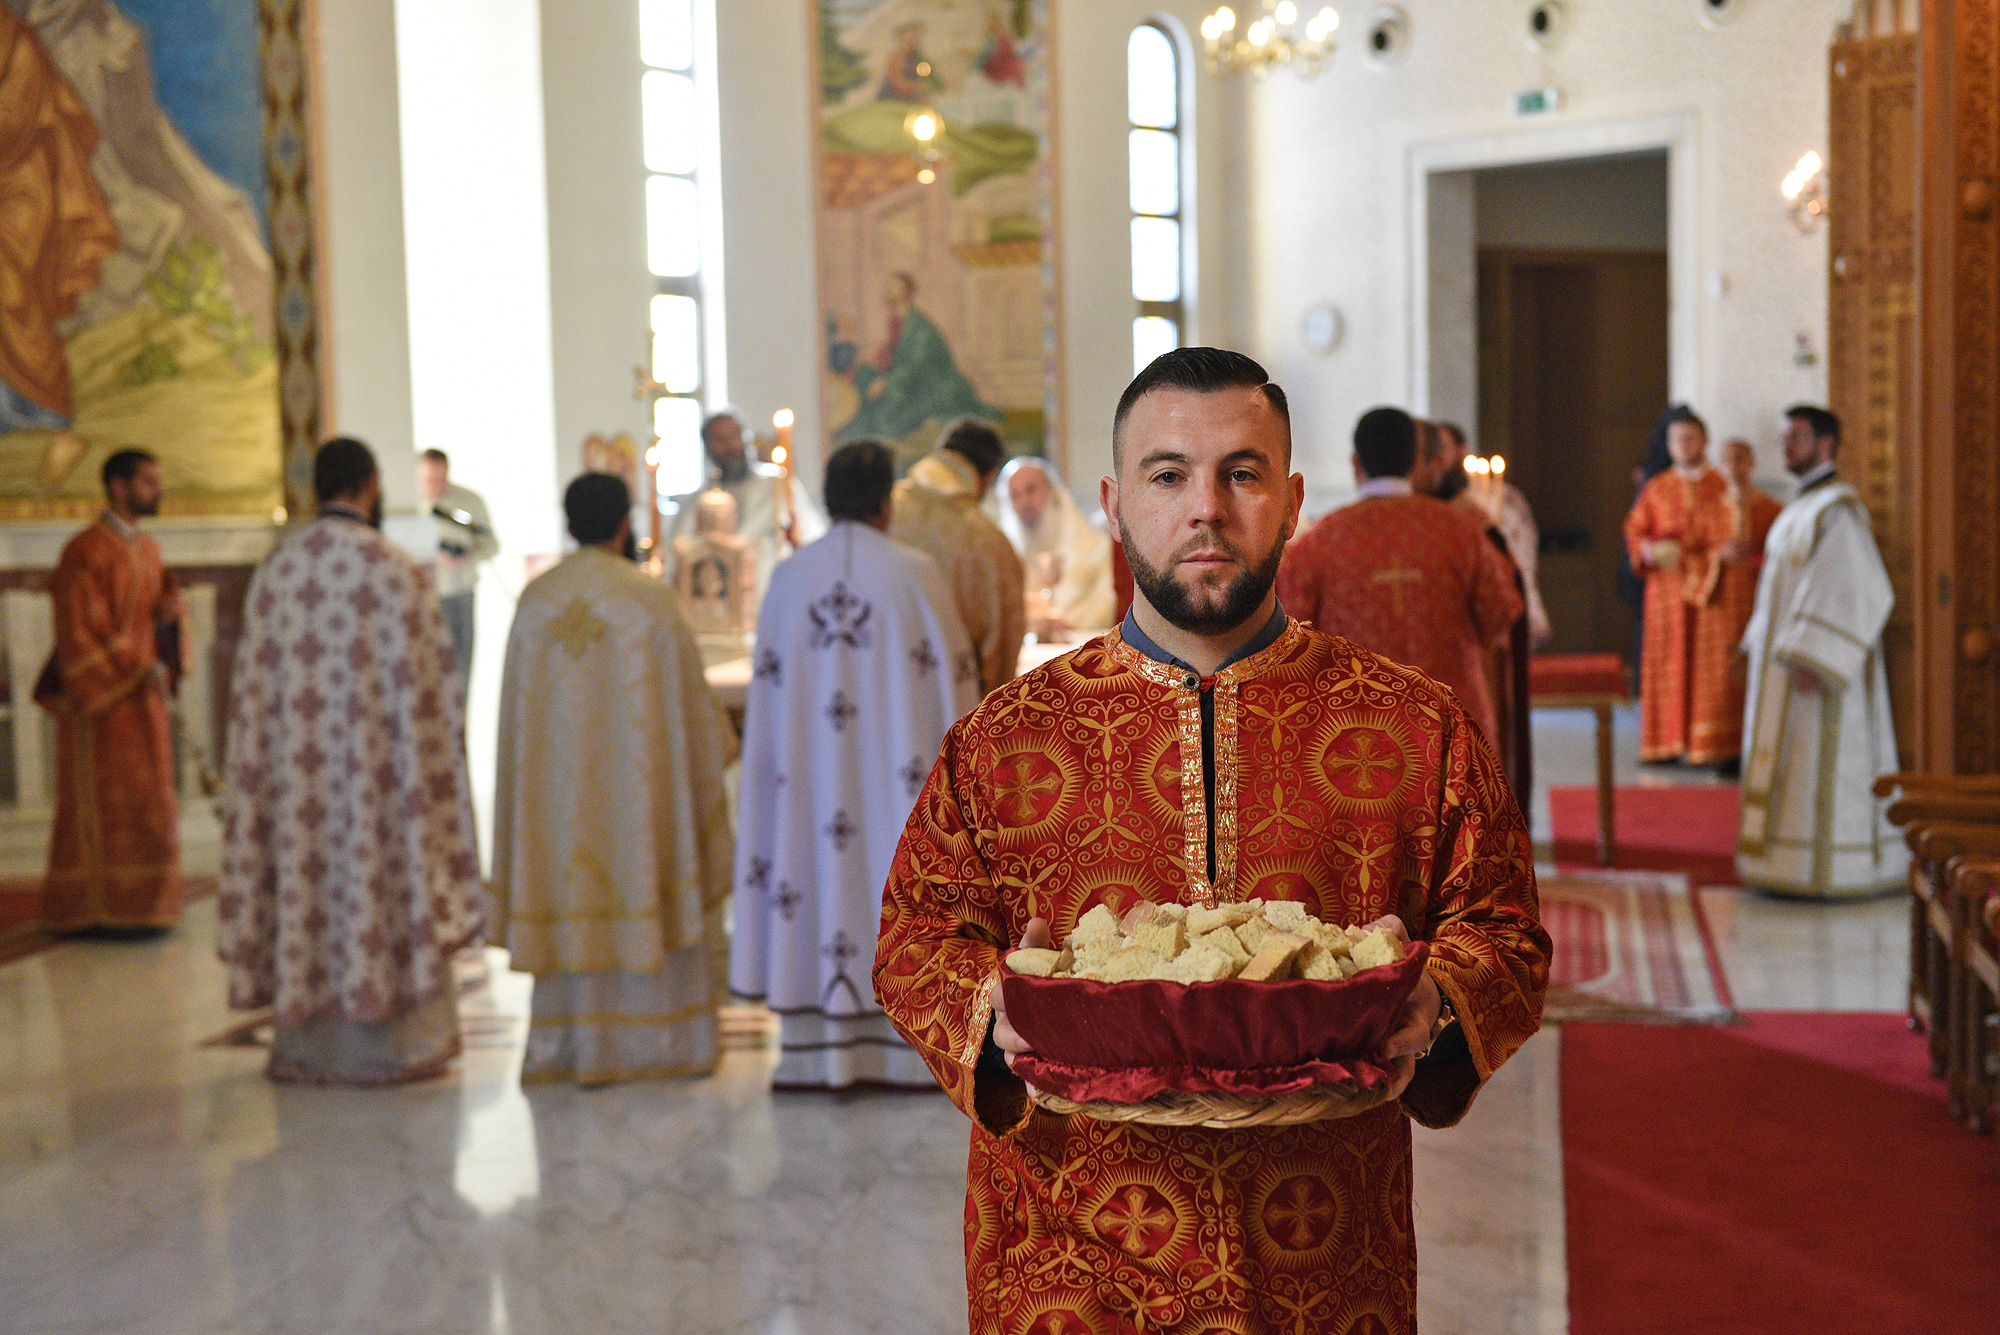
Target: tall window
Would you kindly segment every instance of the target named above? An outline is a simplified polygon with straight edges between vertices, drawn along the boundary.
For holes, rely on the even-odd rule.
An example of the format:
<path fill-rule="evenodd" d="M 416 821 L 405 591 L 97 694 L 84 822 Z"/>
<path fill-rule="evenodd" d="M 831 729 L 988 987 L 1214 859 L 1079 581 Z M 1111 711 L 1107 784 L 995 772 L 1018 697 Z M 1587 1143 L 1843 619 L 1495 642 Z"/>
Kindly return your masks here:
<path fill-rule="evenodd" d="M 654 405 L 654 432 L 660 438 L 659 489 L 667 497 L 699 490 L 704 476 L 699 433 L 704 385 L 702 348 L 700 127 L 696 91 L 693 0 L 640 0 L 640 56 L 648 70 L 642 77 L 643 148 L 648 175 L 646 190 L 648 262 L 658 286 L 651 300 L 652 377 L 668 391 Z"/>
<path fill-rule="evenodd" d="M 1134 29 L 1128 43 L 1129 185 L 1131 217 L 1132 290 L 1138 308 L 1133 323 L 1134 373 L 1163 353 L 1181 345 L 1185 337 L 1182 108 L 1179 53 L 1172 37 L 1160 25 L 1148 23 Z"/>

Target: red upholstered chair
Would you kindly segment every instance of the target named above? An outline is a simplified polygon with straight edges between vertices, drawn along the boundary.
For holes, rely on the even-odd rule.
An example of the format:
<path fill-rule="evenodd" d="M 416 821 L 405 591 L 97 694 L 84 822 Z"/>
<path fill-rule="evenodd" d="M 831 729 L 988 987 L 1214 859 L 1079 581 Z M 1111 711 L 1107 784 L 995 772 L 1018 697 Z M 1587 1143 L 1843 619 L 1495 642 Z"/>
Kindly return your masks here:
<path fill-rule="evenodd" d="M 1600 859 L 1604 866 L 1611 866 L 1615 855 L 1615 791 L 1613 783 L 1612 735 L 1612 708 L 1631 699 L 1630 674 L 1625 661 L 1617 654 L 1533 655 L 1529 661 L 1530 708 L 1589 708 L 1596 714 L 1597 728 Z"/>
<path fill-rule="evenodd" d="M 1988 1114 L 2000 1092 L 2000 1044 L 1996 1044 L 1995 1024 L 2000 1022 L 2000 857 L 1961 857 L 1953 861 L 1953 898 L 1961 916 L 1963 956 L 1954 978 L 1954 1060 L 1966 1119 L 1975 1131 L 1989 1129 Z"/>

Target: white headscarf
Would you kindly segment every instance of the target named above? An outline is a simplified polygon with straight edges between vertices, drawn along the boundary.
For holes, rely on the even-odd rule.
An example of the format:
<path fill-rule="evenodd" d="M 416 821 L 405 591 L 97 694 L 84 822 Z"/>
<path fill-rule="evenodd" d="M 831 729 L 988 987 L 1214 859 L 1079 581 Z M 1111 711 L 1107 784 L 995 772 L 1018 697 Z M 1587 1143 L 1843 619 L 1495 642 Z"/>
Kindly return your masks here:
<path fill-rule="evenodd" d="M 1038 457 L 1018 457 L 1006 464 L 992 490 L 1001 528 L 1025 564 L 1030 589 L 1038 588 L 1041 577 L 1039 558 L 1045 553 L 1055 553 L 1060 559 L 1060 575 L 1052 591 L 1053 610 L 1075 629 L 1096 630 L 1110 626 L 1116 605 L 1112 583 L 1110 538 L 1081 513 L 1052 464 Z M 1029 466 L 1041 470 L 1048 480 L 1052 495 L 1037 523 L 1029 526 L 1014 509 L 1009 483 L 1016 473 Z"/>

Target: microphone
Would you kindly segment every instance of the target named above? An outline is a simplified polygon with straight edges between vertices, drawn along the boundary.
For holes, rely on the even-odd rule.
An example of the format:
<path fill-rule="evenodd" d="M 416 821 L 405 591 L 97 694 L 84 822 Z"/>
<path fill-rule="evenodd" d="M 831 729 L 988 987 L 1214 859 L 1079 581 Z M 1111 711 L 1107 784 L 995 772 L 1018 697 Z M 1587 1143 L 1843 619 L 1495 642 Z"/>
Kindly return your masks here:
<path fill-rule="evenodd" d="M 433 505 L 431 512 L 434 517 L 449 521 L 469 530 L 477 535 L 491 536 L 491 530 L 478 522 L 470 512 L 460 509 L 447 509 L 440 505 Z"/>

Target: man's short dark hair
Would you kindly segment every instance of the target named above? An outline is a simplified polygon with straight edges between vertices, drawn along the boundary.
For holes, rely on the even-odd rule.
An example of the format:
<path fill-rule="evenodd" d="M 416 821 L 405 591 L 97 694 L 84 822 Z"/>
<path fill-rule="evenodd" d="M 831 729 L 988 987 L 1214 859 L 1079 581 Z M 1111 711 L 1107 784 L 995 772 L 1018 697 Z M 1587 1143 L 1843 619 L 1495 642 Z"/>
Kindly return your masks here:
<path fill-rule="evenodd" d="M 1670 410 L 1667 416 L 1666 425 L 1670 428 L 1674 423 L 1687 422 L 1692 424 L 1701 431 L 1704 438 L 1709 437 L 1709 431 L 1704 419 L 1686 405 L 1679 405 Z"/>
<path fill-rule="evenodd" d="M 449 459 L 447 453 L 437 448 L 427 448 L 420 453 L 419 458 L 422 462 L 432 463 L 449 466 Z"/>
<path fill-rule="evenodd" d="M 940 437 L 939 448 L 955 451 L 969 461 L 981 477 L 997 470 L 1006 460 L 1006 450 L 999 434 L 988 422 L 966 416 L 951 424 Z"/>
<path fill-rule="evenodd" d="M 1841 421 L 1837 415 L 1826 409 L 1814 405 L 1798 404 L 1786 410 L 1786 419 L 1804 419 L 1816 438 L 1832 438 L 1837 451 L 1841 436 Z"/>
<path fill-rule="evenodd" d="M 141 466 L 147 463 L 157 463 L 157 457 L 147 451 L 136 449 L 125 449 L 113 453 L 104 462 L 101 472 L 101 478 L 107 494 L 112 480 L 121 480 L 129 483 L 135 478 Z"/>
<path fill-rule="evenodd" d="M 564 508 L 569 534 L 582 546 L 592 546 L 608 542 L 616 535 L 622 521 L 630 514 L 632 502 L 630 491 L 624 480 L 612 474 L 585 472 L 570 483 L 564 495 Z"/>
<path fill-rule="evenodd" d="M 703 418 L 700 429 L 700 438 L 706 446 L 714 427 L 724 421 L 735 422 L 742 432 L 748 433 L 748 426 L 741 414 L 733 408 L 726 408 Z"/>
<path fill-rule="evenodd" d="M 1206 394 L 1227 388 L 1244 387 L 1260 389 L 1285 425 L 1288 460 L 1290 448 L 1290 425 L 1288 401 L 1282 388 L 1271 382 L 1265 369 L 1247 355 L 1230 350 L 1208 347 L 1183 347 L 1162 354 L 1137 374 L 1120 397 L 1114 416 L 1112 444 L 1114 471 L 1122 467 L 1122 432 L 1125 421 L 1137 401 L 1156 389 L 1166 388 Z"/>
<path fill-rule="evenodd" d="M 1406 411 L 1385 405 L 1370 410 L 1359 419 L 1353 433 L 1354 454 L 1367 478 L 1407 477 L 1416 465 L 1418 434 L 1415 420 Z"/>
<path fill-rule="evenodd" d="M 852 442 L 837 449 L 826 463 L 824 498 L 829 515 L 836 520 L 871 522 L 879 517 L 894 487 L 895 477 L 894 459 L 890 449 L 878 440 L 867 439 Z"/>
<path fill-rule="evenodd" d="M 339 437 L 328 441 L 319 448 L 314 458 L 313 479 L 315 497 L 320 504 L 352 496 L 359 492 L 378 471 L 376 460 L 368 446 L 355 438 Z"/>

